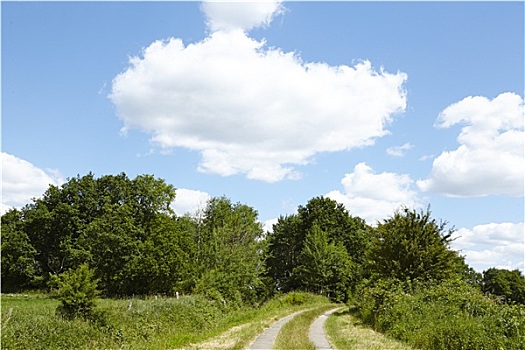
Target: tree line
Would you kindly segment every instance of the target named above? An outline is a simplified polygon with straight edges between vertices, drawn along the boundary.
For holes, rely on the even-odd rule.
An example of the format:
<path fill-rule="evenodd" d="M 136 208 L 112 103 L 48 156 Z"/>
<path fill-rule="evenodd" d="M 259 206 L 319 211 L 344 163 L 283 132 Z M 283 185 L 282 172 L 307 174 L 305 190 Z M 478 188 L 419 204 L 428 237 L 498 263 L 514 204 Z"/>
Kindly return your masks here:
<path fill-rule="evenodd" d="M 2 292 L 30 289 L 52 290 L 65 272 L 87 265 L 92 270 L 99 292 L 108 297 L 156 294 L 173 295 L 177 293 L 200 294 L 225 302 L 257 304 L 278 293 L 293 291 L 307 291 L 325 295 L 338 302 L 344 302 L 388 280 L 415 284 L 438 285 L 455 279 L 487 294 L 499 296 L 504 303 L 525 303 L 525 279 L 519 270 L 489 269 L 480 274 L 468 266 L 461 255 L 450 248 L 452 230 L 444 223 L 432 218 L 430 210 L 420 211 L 408 208 L 400 209 L 375 227 L 368 226 L 364 220 L 349 213 L 343 205 L 324 197 L 312 198 L 294 214 L 280 217 L 271 232 L 264 232 L 255 209 L 245 204 L 234 203 L 226 197 L 212 198 L 197 216 L 177 216 L 170 207 L 176 196 L 176 188 L 151 175 L 141 175 L 131 179 L 124 173 L 99 177 L 89 174 L 70 179 L 60 187 L 51 185 L 43 195 L 21 209 L 11 209 L 1 217 L 1 272 Z"/>

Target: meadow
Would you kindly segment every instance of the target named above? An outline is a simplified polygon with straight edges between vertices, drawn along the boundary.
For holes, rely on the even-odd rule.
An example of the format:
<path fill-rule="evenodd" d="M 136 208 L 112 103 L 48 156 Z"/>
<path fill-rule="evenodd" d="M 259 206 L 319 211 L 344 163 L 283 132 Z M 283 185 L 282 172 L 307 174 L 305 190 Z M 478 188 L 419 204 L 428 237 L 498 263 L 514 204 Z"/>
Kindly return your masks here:
<path fill-rule="evenodd" d="M 218 336 L 232 329 L 236 330 L 234 337 L 231 333 L 227 348 L 238 349 L 245 348 L 256 336 L 277 319 L 300 309 L 329 304 L 329 300 L 324 297 L 301 293 L 292 293 L 272 299 L 260 307 L 237 306 L 196 295 L 177 298 L 154 297 L 126 299 L 99 299 L 92 315 L 89 319 L 78 318 L 66 319 L 56 314 L 59 301 L 44 294 L 2 294 L 2 349 L 166 349 L 201 348 L 197 344 Z"/>

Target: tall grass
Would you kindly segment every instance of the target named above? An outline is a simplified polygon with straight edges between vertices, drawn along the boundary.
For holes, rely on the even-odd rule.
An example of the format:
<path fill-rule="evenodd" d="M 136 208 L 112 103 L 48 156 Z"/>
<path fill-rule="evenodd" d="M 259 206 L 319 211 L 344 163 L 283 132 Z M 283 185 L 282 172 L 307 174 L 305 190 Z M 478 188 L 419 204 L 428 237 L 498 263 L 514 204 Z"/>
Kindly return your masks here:
<path fill-rule="evenodd" d="M 421 349 L 434 349 L 439 350 L 460 349 L 514 349 L 521 350 L 525 349 L 525 305 L 505 305 L 486 297 L 478 290 L 460 281 L 449 281 L 439 285 L 427 288 L 418 288 L 407 293 L 400 285 L 386 282 L 364 289 L 359 304 L 359 312 L 362 319 L 374 326 L 374 328 Z"/>
<path fill-rule="evenodd" d="M 103 299 L 98 301 L 94 314 L 90 319 L 65 319 L 56 314 L 56 308 L 60 302 L 44 295 L 2 295 L 2 349 L 164 349 L 178 349 L 202 342 L 218 335 L 233 327 L 255 320 L 270 319 L 275 315 L 290 312 L 299 308 L 326 302 L 325 298 L 302 294 L 281 296 L 270 301 L 259 308 L 246 306 L 242 308 L 200 296 L 184 296 L 178 299 L 168 298 L 131 299 L 125 300 Z M 244 344 L 250 341 L 265 325 L 260 325 L 244 336 Z M 302 299 L 301 303 L 295 303 L 297 298 Z"/>

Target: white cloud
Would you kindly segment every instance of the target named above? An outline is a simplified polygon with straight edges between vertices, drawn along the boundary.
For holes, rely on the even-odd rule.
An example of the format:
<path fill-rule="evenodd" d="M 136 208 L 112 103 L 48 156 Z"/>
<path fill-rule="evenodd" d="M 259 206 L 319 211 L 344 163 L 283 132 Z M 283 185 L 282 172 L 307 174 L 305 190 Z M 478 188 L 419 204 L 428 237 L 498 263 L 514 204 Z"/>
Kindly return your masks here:
<path fill-rule="evenodd" d="M 265 221 L 262 223 L 264 232 L 273 232 L 273 225 L 277 224 L 278 222 L 278 218 L 273 218 L 275 219 L 270 219 Z"/>
<path fill-rule="evenodd" d="M 494 223 L 479 225 L 472 228 L 462 228 L 455 232 L 453 236 L 454 240 L 451 245 L 455 249 L 459 250 L 461 254 L 466 256 L 467 263 L 478 271 L 481 272 L 491 267 L 510 269 L 519 269 L 524 272 L 525 247 L 524 240 L 524 223 Z"/>
<path fill-rule="evenodd" d="M 414 147 L 409 143 L 406 143 L 400 146 L 395 146 L 387 148 L 386 153 L 392 156 L 399 157 L 403 157 L 407 151 Z"/>
<path fill-rule="evenodd" d="M 176 189 L 176 195 L 175 199 L 172 203 L 171 206 L 177 215 L 181 216 L 187 214 L 194 216 L 198 214 L 198 212 L 205 209 L 208 201 L 212 198 L 208 193 L 202 191 L 186 189 L 181 189 Z"/>
<path fill-rule="evenodd" d="M 429 178 L 416 182 L 422 191 L 439 192 L 450 196 L 469 197 L 499 194 L 517 196 L 523 196 L 524 186 L 524 100 L 519 95 L 512 93 L 504 93 L 491 100 L 481 96 L 473 97 L 468 97 L 446 108 L 439 116 L 436 126 L 440 128 L 448 128 L 457 124 L 463 124 L 461 132 L 457 139 L 460 145 L 456 150 L 444 152 L 433 161 L 433 167 Z"/>
<path fill-rule="evenodd" d="M 65 181 L 61 175 L 57 170 L 43 170 L 35 166 L 29 162 L 7 153 L 1 152 L 2 168 L 2 199 L 0 209 L 2 214 L 11 208 L 20 208 L 30 203 L 32 198 L 37 198 L 44 194 L 50 185 L 61 185 Z"/>
<path fill-rule="evenodd" d="M 374 224 L 393 215 L 396 210 L 404 206 L 411 208 L 421 208 L 421 204 L 416 191 L 412 190 L 413 182 L 409 175 L 384 172 L 379 174 L 375 174 L 370 166 L 364 163 L 360 163 L 355 166 L 353 173 L 349 173 L 345 175 L 341 182 L 344 188 L 344 193 L 336 190 L 329 192 L 326 196 L 331 198 L 343 204 L 350 213 L 360 217 L 370 224 Z"/>
<path fill-rule="evenodd" d="M 401 72 L 393 74 L 373 69 L 370 62 L 366 61 L 353 66 L 303 62 L 297 54 L 274 48 L 267 48 L 265 44 L 249 37 L 242 31 L 215 31 L 201 42 L 185 45 L 180 39 L 172 38 L 166 41 L 156 41 L 144 50 L 142 56 L 130 59 L 130 67 L 114 79 L 110 96 L 124 125 L 124 129 L 135 128 L 151 134 L 153 143 L 164 149 L 180 147 L 200 152 L 202 157 L 198 169 L 202 172 L 222 175 L 245 174 L 248 178 L 272 182 L 288 179 L 298 179 L 301 175 L 294 167 L 310 163 L 316 153 L 341 151 L 373 144 L 375 139 L 388 133 L 387 127 L 395 113 L 404 111 L 407 102 L 403 85 L 408 76 Z"/>
<path fill-rule="evenodd" d="M 256 27 L 269 25 L 275 16 L 283 13 L 284 9 L 280 1 L 248 1 L 244 0 L 242 1 L 206 1 L 202 3 L 201 8 L 206 16 L 208 27 L 213 31 L 226 31 L 239 29 L 247 31 Z"/>

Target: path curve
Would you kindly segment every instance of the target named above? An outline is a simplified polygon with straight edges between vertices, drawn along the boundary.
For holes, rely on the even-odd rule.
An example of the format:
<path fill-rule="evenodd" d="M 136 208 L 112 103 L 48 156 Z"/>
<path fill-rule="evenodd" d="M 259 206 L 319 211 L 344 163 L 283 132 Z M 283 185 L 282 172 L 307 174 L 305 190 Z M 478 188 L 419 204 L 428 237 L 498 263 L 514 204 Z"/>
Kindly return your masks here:
<path fill-rule="evenodd" d="M 297 315 L 307 310 L 302 310 L 291 314 L 281 319 L 270 327 L 257 337 L 253 343 L 249 346 L 248 350 L 263 349 L 267 350 L 272 348 L 276 338 L 280 330 L 285 324 L 291 320 Z"/>
<path fill-rule="evenodd" d="M 331 350 L 332 348 L 326 337 L 324 330 L 324 324 L 329 315 L 338 310 L 342 309 L 342 307 L 338 307 L 325 312 L 314 321 L 311 325 L 309 331 L 309 339 L 314 345 L 316 350 Z"/>

